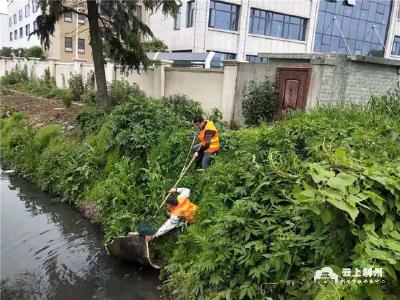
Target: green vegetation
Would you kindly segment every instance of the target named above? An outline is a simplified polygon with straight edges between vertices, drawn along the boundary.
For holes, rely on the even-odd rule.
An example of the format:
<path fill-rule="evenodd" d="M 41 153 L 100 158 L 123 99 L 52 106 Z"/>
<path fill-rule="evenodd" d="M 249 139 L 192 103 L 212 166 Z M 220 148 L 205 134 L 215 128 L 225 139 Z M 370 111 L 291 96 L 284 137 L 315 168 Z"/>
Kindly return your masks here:
<path fill-rule="evenodd" d="M 278 92 L 275 87 L 273 83 L 266 77 L 265 80 L 261 82 L 257 82 L 253 80 L 249 81 L 245 86 L 242 93 L 242 98 L 243 114 L 245 121 L 246 125 L 251 126 L 257 126 L 264 122 L 271 122 L 276 111 L 277 111 L 278 98 Z"/>
<path fill-rule="evenodd" d="M 29 58 L 33 57 L 34 58 L 43 58 L 43 49 L 39 46 L 33 46 L 29 48 L 19 48 L 13 49 L 9 47 L 3 47 L 0 51 L 0 56 L 8 57 L 12 57 L 11 56 L 13 52 L 16 57 L 22 57 Z"/>
<path fill-rule="evenodd" d="M 187 233 L 180 235 L 177 242 L 167 236 L 152 242 L 166 263 L 162 276 L 165 288 L 173 299 L 312 299 L 384 299 L 395 299 L 399 294 L 400 258 L 400 111 L 398 91 L 393 91 L 386 96 L 372 99 L 366 106 L 348 105 L 320 108 L 315 111 L 295 114 L 293 118 L 267 126 L 221 133 L 222 152 L 205 173 L 190 171 L 180 185 L 190 187 L 193 193 L 191 199 L 200 206 L 196 224 L 189 227 Z M 192 138 L 193 130 L 189 121 L 192 115 L 199 112 L 199 105 L 177 96 L 154 102 L 139 93 L 131 93 L 110 112 L 96 109 L 82 111 L 77 118 L 80 141 L 65 138 L 58 126 L 51 125 L 38 129 L 32 128 L 20 113 L 0 121 L 0 146 L 2 163 L 63 200 L 82 208 L 89 207 L 87 215 L 96 215 L 104 228 L 106 240 L 137 229 L 140 222 L 152 215 L 179 174 Z M 382 267 L 387 284 L 336 285 L 319 285 L 313 282 L 314 272 L 325 266 L 331 266 L 340 277 L 342 268 Z M 163 211 L 154 221 L 160 226 L 167 216 Z M 220 114 L 214 111 L 213 117 L 219 121 Z"/>

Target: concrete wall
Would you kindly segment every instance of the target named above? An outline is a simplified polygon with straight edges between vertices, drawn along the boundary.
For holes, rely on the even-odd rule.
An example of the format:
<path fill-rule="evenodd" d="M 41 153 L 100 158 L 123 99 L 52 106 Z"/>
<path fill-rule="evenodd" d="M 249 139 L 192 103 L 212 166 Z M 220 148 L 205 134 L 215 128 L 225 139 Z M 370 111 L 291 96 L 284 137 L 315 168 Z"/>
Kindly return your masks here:
<path fill-rule="evenodd" d="M 221 105 L 223 85 L 223 80 L 224 72 L 219 70 L 201 70 L 181 68 L 166 68 L 165 92 L 165 96 L 176 94 L 187 94 L 190 98 L 201 102 L 205 111 L 210 112 L 215 107 L 221 109 Z"/>
<path fill-rule="evenodd" d="M 337 102 L 353 102 L 358 103 L 366 101 L 373 95 L 383 95 L 400 80 L 400 61 L 380 58 L 355 56 L 321 54 L 282 54 L 264 53 L 269 59 L 269 64 L 251 64 L 246 62 L 224 61 L 224 68 L 220 70 L 180 68 L 171 68 L 171 61 L 155 61 L 153 66 L 145 72 L 129 72 L 121 73 L 121 68 L 109 62 L 105 66 L 106 78 L 109 82 L 123 79 L 137 83 L 146 95 L 157 99 L 175 94 L 185 94 L 190 98 L 200 102 L 205 111 L 209 113 L 214 107 L 218 108 L 223 114 L 225 120 L 243 122 L 242 114 L 241 97 L 244 86 L 249 80 L 262 81 L 266 76 L 275 83 L 277 68 L 311 68 L 311 75 L 306 105 L 306 109 L 311 109 L 321 104 L 329 104 Z M 73 73 L 82 74 L 85 78 L 93 69 L 93 65 L 79 62 L 69 63 L 62 63 L 52 60 L 47 61 L 25 60 L 20 60 L 21 69 L 26 63 L 29 72 L 34 72 L 36 77 L 42 77 L 45 69 L 49 68 L 51 73 L 56 79 L 57 86 L 63 88 L 68 86 L 68 80 Z M 0 76 L 4 75 L 6 71 L 10 71 L 15 67 L 17 62 L 13 60 L 0 59 Z"/>
<path fill-rule="evenodd" d="M 125 72 L 121 72 L 121 68 L 109 62 L 105 66 L 106 78 L 110 83 L 114 80 L 127 80 L 135 83 L 144 91 L 146 95 L 157 99 L 164 96 L 169 96 L 175 94 L 183 94 L 194 100 L 199 101 L 206 112 L 210 112 L 215 107 L 222 111 L 227 121 L 229 121 L 232 114 L 234 92 L 235 90 L 237 62 L 232 62 L 234 66 L 226 66 L 224 70 L 197 69 L 183 68 L 171 68 L 171 61 L 156 61 L 153 66 L 148 68 L 147 72 L 143 71 L 139 74 L 135 71 Z M 51 75 L 55 77 L 57 86 L 61 88 L 68 88 L 68 80 L 72 74 L 81 74 L 85 80 L 90 72 L 95 70 L 93 65 L 75 61 L 74 63 L 66 62 L 60 62 L 56 60 L 43 61 L 29 60 L 17 60 L 0 59 L 0 77 L 12 70 L 18 63 L 22 69 L 26 64 L 29 72 L 37 78 L 42 77 L 46 68 L 49 68 Z"/>
<path fill-rule="evenodd" d="M 393 88 L 400 79 L 400 62 L 381 58 L 339 55 L 279 54 L 273 54 L 269 53 L 264 55 L 270 58 L 269 64 L 258 64 L 240 63 L 238 69 L 235 94 L 234 98 L 233 119 L 243 124 L 241 98 L 242 92 L 246 83 L 251 80 L 262 81 L 267 76 L 271 81 L 276 82 L 276 71 L 278 67 L 295 68 L 311 68 L 311 75 L 309 89 L 307 98 L 306 109 L 311 109 L 321 104 L 328 104 L 344 102 L 361 103 L 368 101 L 372 95 L 381 95 L 386 93 L 389 89 Z"/>

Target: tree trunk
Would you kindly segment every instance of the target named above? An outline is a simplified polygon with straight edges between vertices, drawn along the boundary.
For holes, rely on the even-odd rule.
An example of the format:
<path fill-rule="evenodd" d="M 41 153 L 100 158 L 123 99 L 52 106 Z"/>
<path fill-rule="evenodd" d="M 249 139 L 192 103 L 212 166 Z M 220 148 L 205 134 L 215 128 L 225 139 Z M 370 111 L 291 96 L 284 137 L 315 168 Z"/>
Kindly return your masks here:
<path fill-rule="evenodd" d="M 88 17 L 90 36 L 90 43 L 92 50 L 92 54 L 94 65 L 97 90 L 98 103 L 104 107 L 109 107 L 110 104 L 108 96 L 107 87 L 104 64 L 103 47 L 103 43 L 99 26 L 99 19 L 98 6 L 95 0 L 87 0 Z"/>

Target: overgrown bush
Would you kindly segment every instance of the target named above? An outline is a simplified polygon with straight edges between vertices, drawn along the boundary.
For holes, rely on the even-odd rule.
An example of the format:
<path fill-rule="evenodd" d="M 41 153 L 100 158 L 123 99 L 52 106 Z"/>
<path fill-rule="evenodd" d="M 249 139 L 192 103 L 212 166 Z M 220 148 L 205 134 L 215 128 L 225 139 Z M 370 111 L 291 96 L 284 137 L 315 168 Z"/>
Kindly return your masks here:
<path fill-rule="evenodd" d="M 73 74 L 68 80 L 68 82 L 69 88 L 74 98 L 74 100 L 80 101 L 82 96 L 84 93 L 85 89 L 82 75 L 78 74 Z"/>
<path fill-rule="evenodd" d="M 1 84 L 4 85 L 13 85 L 20 82 L 27 82 L 29 78 L 28 69 L 26 64 L 21 68 L 20 64 L 18 62 L 15 67 L 9 72 L 6 72 L 5 77 L 4 75 L 1 79 Z"/>
<path fill-rule="evenodd" d="M 164 97 L 160 100 L 163 104 L 168 110 L 177 114 L 183 117 L 186 121 L 192 122 L 194 116 L 204 114 L 200 103 L 196 101 L 190 100 L 186 95 L 182 95 L 176 94 L 177 95 L 172 95 L 168 97 Z"/>
<path fill-rule="evenodd" d="M 78 135 L 82 138 L 86 137 L 98 131 L 103 123 L 106 115 L 105 111 L 101 107 L 90 106 L 83 109 L 78 112 L 75 118 L 77 125 Z"/>
<path fill-rule="evenodd" d="M 111 106 L 115 106 L 122 103 L 130 101 L 131 97 L 144 97 L 144 94 L 140 89 L 136 83 L 129 83 L 129 82 L 125 80 L 121 80 L 119 81 L 113 81 L 108 87 L 109 98 L 110 100 Z"/>
<path fill-rule="evenodd" d="M 275 87 L 273 83 L 266 77 L 265 80 L 261 82 L 257 82 L 252 80 L 250 81 L 244 86 L 242 94 L 242 104 L 244 120 L 246 125 L 251 126 L 255 126 L 259 125 L 264 122 L 271 122 L 275 113 L 277 109 L 277 100 L 278 92 Z"/>

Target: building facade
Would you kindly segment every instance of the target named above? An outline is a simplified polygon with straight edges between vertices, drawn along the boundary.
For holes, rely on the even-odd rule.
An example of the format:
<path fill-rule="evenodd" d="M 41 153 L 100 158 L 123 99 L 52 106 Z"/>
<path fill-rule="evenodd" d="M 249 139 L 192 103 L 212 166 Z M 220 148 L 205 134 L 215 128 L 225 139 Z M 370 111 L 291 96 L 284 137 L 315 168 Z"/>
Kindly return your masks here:
<path fill-rule="evenodd" d="M 261 52 L 276 53 L 335 53 L 353 55 L 376 56 L 396 59 L 400 59 L 400 21 L 399 0 L 228 0 L 223 1 L 207 0 L 182 0 L 179 11 L 175 18 L 156 13 L 150 16 L 149 25 L 156 37 L 164 41 L 171 51 L 178 52 L 195 52 L 214 51 L 223 59 L 234 59 L 259 63 L 264 61 L 256 55 Z"/>
<path fill-rule="evenodd" d="M 40 40 L 35 36 L 29 37 L 30 33 L 36 29 L 36 17 L 40 14 L 39 1 L 35 0 L 9 0 L 7 6 L 8 12 L 7 37 L 8 37 L 4 43 L 6 47 L 19 48 L 28 48 L 34 46 L 40 46 Z"/>
<path fill-rule="evenodd" d="M 47 58 L 68 62 L 75 61 L 92 62 L 91 49 L 89 45 L 89 37 L 88 22 L 85 16 L 79 15 L 71 12 L 65 14 L 61 20 L 57 23 L 54 34 L 51 38 L 51 44 L 46 54 Z M 2 47 L 10 47 L 14 49 L 21 48 L 28 48 L 34 46 L 41 46 L 40 41 L 36 35 L 30 35 L 30 33 L 37 29 L 36 19 L 41 13 L 38 0 L 8 0 L 8 9 L 7 38 Z M 85 6 L 80 7 L 74 7 L 79 11 L 85 12 Z"/>

